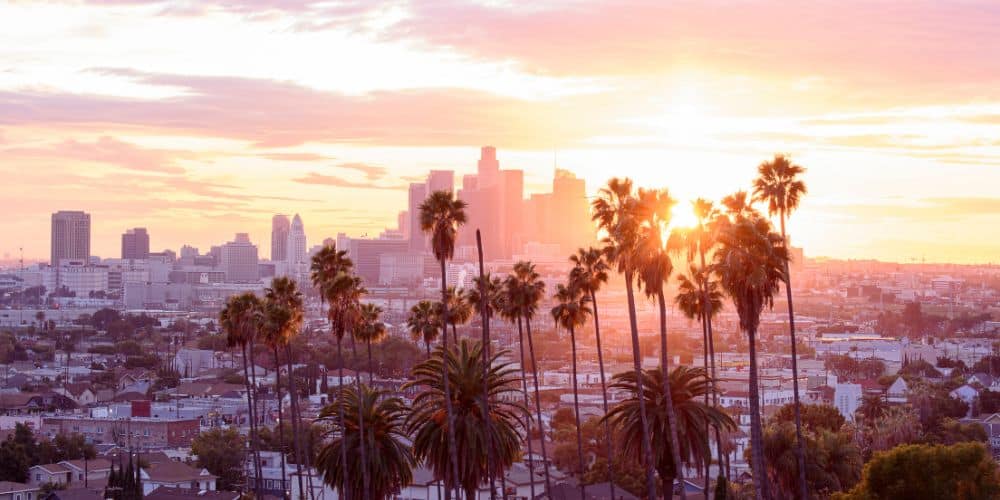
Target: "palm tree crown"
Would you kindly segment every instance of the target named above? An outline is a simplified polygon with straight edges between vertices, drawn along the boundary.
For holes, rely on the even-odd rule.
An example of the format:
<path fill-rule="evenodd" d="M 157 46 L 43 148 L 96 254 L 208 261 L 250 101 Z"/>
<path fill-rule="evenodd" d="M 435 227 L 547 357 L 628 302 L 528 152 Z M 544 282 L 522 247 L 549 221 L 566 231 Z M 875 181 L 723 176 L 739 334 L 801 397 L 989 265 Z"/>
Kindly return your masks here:
<path fill-rule="evenodd" d="M 452 191 L 435 191 L 420 206 L 420 227 L 422 231 L 431 234 L 431 244 L 434 255 L 437 260 L 449 260 L 453 257 L 458 228 L 467 221 L 465 210 L 467 204 L 463 201 L 454 197 Z"/>
<path fill-rule="evenodd" d="M 325 482 L 337 490 L 340 498 L 363 498 L 365 491 L 361 472 L 362 462 L 352 458 L 359 455 L 362 449 L 370 450 L 366 462 L 370 481 L 368 493 L 375 499 L 392 498 L 394 493 L 412 482 L 412 470 L 415 464 L 405 426 L 408 410 L 400 398 L 390 397 L 383 391 L 363 386 L 346 388 L 342 396 L 321 411 L 320 420 L 329 423 L 336 432 L 330 434 L 332 438 L 320 451 L 317 458 L 317 467 Z M 362 445 L 361 430 L 357 414 L 364 420 L 364 441 Z M 344 456 L 353 457 L 344 462 Z"/>
<path fill-rule="evenodd" d="M 456 349 L 446 351 L 442 348 L 436 349 L 432 356 L 414 368 L 412 381 L 407 383 L 403 388 L 420 387 L 424 389 L 415 397 L 407 427 L 413 438 L 413 451 L 416 459 L 425 461 L 437 477 L 446 479 L 446 484 L 457 484 L 465 491 L 467 498 L 474 498 L 474 491 L 493 473 L 499 475 L 510 466 L 519 454 L 519 430 L 522 426 L 521 417 L 525 409 L 513 401 L 513 394 L 519 391 L 515 368 L 498 360 L 507 354 L 502 352 L 489 358 L 484 383 L 481 343 L 463 340 Z M 455 425 L 456 447 L 460 452 L 458 468 L 459 478 L 453 478 L 449 460 L 449 451 L 444 383 L 441 375 L 445 367 L 449 382 Z M 489 426 L 481 410 L 481 397 L 485 391 L 488 395 L 490 405 Z M 490 443 L 494 446 L 494 471 L 487 470 L 487 456 Z"/>
<path fill-rule="evenodd" d="M 422 300 L 412 307 L 406 321 L 407 328 L 411 335 L 414 341 L 423 342 L 428 346 L 435 341 L 442 330 L 442 325 L 438 308 L 435 302 L 427 300 Z"/>
<path fill-rule="evenodd" d="M 806 184 L 797 177 L 805 173 L 805 168 L 793 163 L 787 156 L 778 154 L 772 160 L 761 163 L 758 167 L 758 175 L 753 184 L 753 197 L 755 201 L 760 201 L 768 203 L 768 214 L 773 215 L 779 215 L 783 217 L 797 208 L 802 198 L 807 192 Z"/>

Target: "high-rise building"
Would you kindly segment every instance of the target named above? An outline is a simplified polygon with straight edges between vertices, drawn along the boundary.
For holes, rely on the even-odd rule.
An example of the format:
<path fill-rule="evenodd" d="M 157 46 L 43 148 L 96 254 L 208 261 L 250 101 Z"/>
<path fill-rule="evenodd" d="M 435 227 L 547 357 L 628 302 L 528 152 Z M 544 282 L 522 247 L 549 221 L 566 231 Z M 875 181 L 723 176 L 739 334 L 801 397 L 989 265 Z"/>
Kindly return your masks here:
<path fill-rule="evenodd" d="M 524 176 L 522 170 L 501 170 L 500 175 L 501 180 L 499 202 L 500 200 L 499 220 L 500 236 L 501 234 L 500 249 L 501 255 L 505 258 L 509 258 L 515 253 L 520 253 L 523 248 L 522 214 L 523 210 L 523 182 Z"/>
<path fill-rule="evenodd" d="M 52 214 L 51 219 L 51 257 L 50 264 L 58 268 L 60 259 L 81 259 L 88 262 L 90 255 L 90 244 L 91 218 L 90 214 L 80 211 L 59 211 Z"/>
<path fill-rule="evenodd" d="M 220 256 L 220 266 L 225 273 L 227 282 L 250 283 L 259 281 L 258 248 L 250 242 L 248 233 L 237 233 L 234 240 L 218 247 Z"/>
<path fill-rule="evenodd" d="M 447 191 L 454 192 L 454 172 L 450 170 L 431 170 L 428 176 L 427 183 L 427 196 L 436 191 Z"/>
<path fill-rule="evenodd" d="M 499 182 L 499 163 L 496 156 L 496 148 L 492 146 L 485 146 L 481 148 L 481 157 L 478 162 L 477 167 L 477 181 L 479 189 L 491 187 Z"/>
<path fill-rule="evenodd" d="M 369 286 L 374 286 L 380 283 L 380 276 L 382 265 L 382 260 L 384 256 L 401 254 L 407 251 L 409 244 L 406 240 L 394 239 L 380 239 L 352 238 L 345 241 L 346 245 L 340 248 L 347 251 L 354 264 L 356 274 L 363 279 L 365 284 Z"/>
<path fill-rule="evenodd" d="M 287 249 L 286 262 L 291 265 L 305 263 L 307 258 L 307 241 L 303 223 L 299 214 L 295 214 L 291 222 L 290 228 L 288 234 L 286 251 Z"/>
<path fill-rule="evenodd" d="M 427 185 L 424 183 L 410 183 L 408 194 L 409 234 L 409 249 L 411 252 L 420 253 L 424 252 L 426 248 L 426 238 L 420 228 L 420 206 L 427 197 Z"/>
<path fill-rule="evenodd" d="M 285 261 L 287 258 L 287 249 L 290 226 L 290 221 L 287 215 L 279 214 L 272 217 L 271 248 L 270 259 L 273 261 Z"/>
<path fill-rule="evenodd" d="M 143 260 L 149 258 L 150 250 L 150 245 L 149 234 L 145 228 L 128 229 L 122 236 L 121 241 L 121 259 L 127 259 Z"/>

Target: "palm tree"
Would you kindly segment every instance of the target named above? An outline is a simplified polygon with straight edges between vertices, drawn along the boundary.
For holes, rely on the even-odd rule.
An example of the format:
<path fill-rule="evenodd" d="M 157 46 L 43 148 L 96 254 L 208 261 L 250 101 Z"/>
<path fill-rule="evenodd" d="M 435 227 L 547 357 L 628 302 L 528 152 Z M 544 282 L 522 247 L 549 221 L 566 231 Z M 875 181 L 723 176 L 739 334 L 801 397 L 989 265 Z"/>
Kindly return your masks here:
<path fill-rule="evenodd" d="M 605 416 L 609 411 L 606 380 L 596 294 L 608 280 L 608 264 L 602 251 L 593 247 L 587 249 L 579 248 L 576 254 L 570 256 L 570 260 L 574 265 L 571 271 L 570 279 L 573 286 L 581 290 L 585 295 L 589 297 L 593 316 L 602 395 L 603 409 Z M 604 421 L 606 451 L 608 458 L 607 463 L 609 479 L 614 477 L 613 468 L 613 461 L 609 458 L 614 456 L 613 451 L 613 439 L 608 422 Z M 615 498 L 615 486 L 614 481 L 610 481 L 610 497 Z"/>
<path fill-rule="evenodd" d="M 255 477 L 254 491 L 259 495 L 261 491 L 261 473 L 256 426 L 256 414 L 255 395 L 249 368 L 254 362 L 248 346 L 252 346 L 258 333 L 263 325 L 263 311 L 262 304 L 259 298 L 251 292 L 246 292 L 242 294 L 230 296 L 220 314 L 220 323 L 227 336 L 227 342 L 230 347 L 239 346 L 242 352 L 244 379 L 247 395 L 249 426 L 249 430 Z"/>
<path fill-rule="evenodd" d="M 468 323 L 472 320 L 474 309 L 469 300 L 469 294 L 457 289 L 453 286 L 448 288 L 448 301 L 447 308 L 452 330 L 454 342 L 458 343 L 457 329 L 457 325 L 464 325 Z"/>
<path fill-rule="evenodd" d="M 328 313 L 334 334 L 337 340 L 337 352 L 340 359 L 338 389 L 338 398 L 343 397 L 343 373 L 344 363 L 342 346 L 344 337 L 347 332 L 351 332 L 352 338 L 362 325 L 360 298 L 366 292 L 362 285 L 361 278 L 351 273 L 341 272 L 330 281 L 324 291 L 329 308 Z M 362 445 L 360 449 L 361 469 L 366 492 L 369 484 L 366 449 Z M 364 423 L 363 416 L 359 412 L 358 417 L 359 432 L 364 433 Z M 361 389 L 360 376 L 355 376 L 359 393 Z"/>
<path fill-rule="evenodd" d="M 381 320 L 382 308 L 374 304 L 367 303 L 360 306 L 360 323 L 354 331 L 355 338 L 366 343 L 367 351 L 369 374 L 369 383 L 373 384 L 374 369 L 372 351 L 372 344 L 380 342 L 386 337 L 387 333 L 385 325 Z"/>
<path fill-rule="evenodd" d="M 281 456 L 282 487 L 283 491 L 287 491 L 287 482 L 285 466 L 283 405 L 281 394 L 281 386 L 279 348 L 286 347 L 294 336 L 298 334 L 303 322 L 303 301 L 302 294 L 298 291 L 296 282 L 286 277 L 273 278 L 270 288 L 265 289 L 266 309 L 266 325 L 264 339 L 265 344 L 271 348 L 274 358 L 276 374 L 276 397 L 278 408 L 279 423 L 278 427 L 279 435 L 279 447 L 282 451 Z"/>
<path fill-rule="evenodd" d="M 664 378 L 660 369 L 643 371 L 641 384 L 633 372 L 624 372 L 613 377 L 612 388 L 622 391 L 629 396 L 614 407 L 604 420 L 610 421 L 620 436 L 621 454 L 625 456 L 637 456 L 642 438 L 641 410 L 639 402 L 644 401 L 649 412 L 652 434 L 653 448 L 656 452 L 654 462 L 659 473 L 664 497 L 670 498 L 677 471 L 686 463 L 701 463 L 711 452 L 706 438 L 709 426 L 716 426 L 729 430 L 735 430 L 736 426 L 732 419 L 723 411 L 700 401 L 705 393 L 712 390 L 704 369 L 679 366 L 670 372 L 667 391 L 663 386 Z M 672 401 L 676 415 L 677 437 L 669 430 L 667 401 Z M 670 450 L 675 447 L 669 440 L 674 440 L 681 452 L 679 462 Z"/>
<path fill-rule="evenodd" d="M 520 336 L 520 326 L 524 325 L 528 343 L 528 352 L 531 365 L 534 390 L 534 400 L 538 427 L 541 438 L 540 444 L 543 461 L 543 470 L 546 481 L 546 491 L 552 491 L 551 479 L 547 464 L 548 458 L 545 437 L 545 428 L 542 418 L 537 361 L 533 345 L 531 322 L 538 310 L 539 304 L 544 294 L 544 285 L 532 262 L 520 261 L 514 264 L 513 272 L 504 281 L 505 297 L 505 316 L 517 320 Z M 522 368 L 524 364 L 523 347 L 524 337 L 520 337 L 520 342 Z M 530 454 L 530 433 L 528 433 L 529 449 Z M 534 465 L 529 462 L 529 467 Z"/>
<path fill-rule="evenodd" d="M 770 498 L 770 494 L 762 450 L 762 434 L 760 410 L 756 338 L 761 314 L 764 308 L 773 306 L 773 297 L 783 281 L 787 252 L 780 235 L 774 233 L 770 224 L 762 215 L 752 211 L 730 214 L 731 219 L 720 232 L 719 239 L 720 245 L 715 254 L 714 270 L 718 275 L 720 284 L 732 301 L 739 317 L 740 329 L 747 334 L 750 360 L 749 395 L 751 422 L 752 462 L 756 499 Z"/>
<path fill-rule="evenodd" d="M 415 342 L 423 342 L 425 345 L 428 359 L 431 355 L 431 345 L 437 338 L 443 328 L 441 324 L 438 308 L 435 302 L 426 300 L 422 300 L 412 307 L 406 321 L 407 328 Z"/>
<path fill-rule="evenodd" d="M 633 283 L 639 266 L 635 256 L 639 238 L 639 226 L 636 214 L 637 204 L 631 180 L 612 178 L 592 203 L 592 218 L 607 235 L 603 240 L 605 253 L 610 264 L 614 263 L 618 272 L 624 275 L 626 287 L 633 358 L 633 368 L 637 382 L 641 386 L 643 382 L 641 375 L 641 359 Z M 646 468 L 647 495 L 650 500 L 654 500 L 656 496 L 655 470 L 653 464 L 649 424 L 646 411 L 645 399 L 639 398 L 638 403 L 642 432 L 642 454 Z"/>
<path fill-rule="evenodd" d="M 439 347 L 430 358 L 416 366 L 412 372 L 413 380 L 407 383 L 403 388 L 418 387 L 423 389 L 414 400 L 407 426 L 413 441 L 413 452 L 416 459 L 425 461 L 437 477 L 444 478 L 446 484 L 457 484 L 469 499 L 476 498 L 475 491 L 490 475 L 502 474 L 505 469 L 510 467 L 520 451 L 519 440 L 520 416 L 525 409 L 512 401 L 511 395 L 518 391 L 515 368 L 498 360 L 507 353 L 500 353 L 489 358 L 487 376 L 484 383 L 481 353 L 482 343 L 463 340 L 456 349 L 446 351 L 443 347 Z M 449 436 L 445 429 L 447 416 L 441 412 L 448 397 L 454 402 L 455 434 L 458 438 L 457 448 L 462 450 L 459 467 L 451 467 Z M 485 390 L 493 402 L 487 419 L 481 411 L 481 396 Z M 445 394 L 441 371 L 446 371 L 454 395 Z M 491 446 L 495 452 L 492 472 L 487 467 L 488 451 Z M 461 472 L 457 477 L 451 475 L 455 469 Z"/>
<path fill-rule="evenodd" d="M 586 322 L 590 309 L 587 305 L 589 298 L 583 294 L 582 290 L 571 285 L 567 286 L 559 284 L 555 296 L 556 304 L 550 311 L 556 325 L 570 332 L 572 359 L 572 372 L 575 422 L 576 426 L 578 463 L 580 479 L 581 498 L 587 498 L 583 478 L 585 470 L 583 455 L 583 443 L 579 405 L 579 396 L 577 374 L 577 349 L 575 335 L 576 329 L 582 327 Z"/>
<path fill-rule="evenodd" d="M 754 200 L 767 202 L 769 215 L 779 217 L 782 242 L 787 248 L 789 241 L 786 233 L 785 220 L 798 207 L 801 199 L 807 192 L 806 184 L 798 177 L 805 173 L 804 168 L 791 162 L 789 158 L 783 155 L 775 155 L 772 160 L 761 163 L 758 168 L 758 176 L 754 181 Z M 788 310 L 793 378 L 793 391 L 797 445 L 796 450 L 799 475 L 799 482 L 801 498 L 806 500 L 808 491 L 806 481 L 805 460 L 805 453 L 801 422 L 800 409 L 795 322 L 788 260 L 786 259 L 784 267 L 785 287 Z"/>
<path fill-rule="evenodd" d="M 348 388 L 344 395 L 322 410 L 319 420 L 328 422 L 338 432 L 320 451 L 317 458 L 317 467 L 325 482 L 337 491 L 340 498 L 362 498 L 368 495 L 379 500 L 393 498 L 394 493 L 412 482 L 412 472 L 415 462 L 411 452 L 405 426 L 408 410 L 401 399 L 389 396 L 386 392 L 363 386 L 359 388 Z M 373 450 L 371 460 L 365 463 L 368 471 L 362 475 L 358 470 L 363 463 L 355 460 L 344 461 L 343 456 L 355 456 L 365 449 Z M 364 426 L 369 430 L 364 433 L 355 419 L 342 419 L 345 414 L 363 416 Z M 356 480 L 366 475 L 370 478 L 370 484 L 366 487 L 363 481 Z"/>
<path fill-rule="evenodd" d="M 660 350 L 661 366 L 665 367 L 661 374 L 665 378 L 669 369 L 669 358 L 666 323 L 666 305 L 664 288 L 673 270 L 672 261 L 664 245 L 666 230 L 669 225 L 671 211 L 675 202 L 666 189 L 655 190 L 639 189 L 638 196 L 639 237 L 636 256 L 639 267 L 638 271 L 639 283 L 647 297 L 656 300 L 659 308 Z M 680 463 L 680 452 L 676 435 L 677 429 L 672 401 L 665 392 L 666 414 L 671 436 L 670 442 L 674 463 Z M 683 466 L 676 469 L 676 478 L 683 485 L 684 475 Z M 661 389 L 668 392 L 669 388 L 665 379 L 661 384 Z M 687 498 L 685 489 L 681 488 L 681 499 Z"/>
<path fill-rule="evenodd" d="M 342 276 L 351 272 L 353 268 L 353 263 L 347 255 L 347 250 L 337 250 L 335 245 L 326 245 L 311 258 L 311 280 L 314 287 L 318 290 L 321 304 L 326 303 L 329 295 L 336 294 L 336 289 L 348 285 L 343 280 Z M 292 428 L 295 439 L 294 451 L 297 458 L 297 468 L 300 492 L 302 489 L 302 450 L 299 444 L 297 394 L 294 387 L 293 364 L 290 344 L 286 344 L 289 379 L 290 407 L 293 413 Z M 331 333 L 338 337 L 333 311 L 328 310 L 327 315 L 331 325 Z M 340 381 L 343 381 L 342 370 L 343 359 L 342 354 L 338 349 L 338 354 L 341 364 L 341 372 Z M 344 331 L 341 331 L 338 338 L 342 339 Z M 310 486 L 310 496 L 313 490 Z"/>
<path fill-rule="evenodd" d="M 713 405 L 718 406 L 715 371 L 715 363 L 714 342 L 711 335 L 710 325 L 713 317 L 721 311 L 722 305 L 722 296 L 717 280 L 709 281 L 709 271 L 690 262 L 688 275 L 678 274 L 678 293 L 675 298 L 675 302 L 680 310 L 687 318 L 699 321 L 702 325 L 704 340 L 704 366 L 710 369 L 710 382 L 712 386 L 711 394 Z M 720 473 L 723 458 L 721 434 L 719 429 L 715 427 L 715 438 L 718 449 L 718 455 L 720 462 Z M 711 475 L 706 471 L 706 488 Z M 705 393 L 705 404 L 709 403 L 709 394 Z M 710 467 L 711 463 L 707 463 L 706 467 Z"/>
<path fill-rule="evenodd" d="M 451 191 L 435 191 L 420 206 L 420 227 L 422 231 L 431 235 L 431 245 L 435 258 L 440 262 L 441 278 L 441 295 L 442 323 L 444 330 L 442 337 L 442 345 L 445 351 L 448 351 L 447 328 L 449 321 L 446 262 L 453 257 L 458 228 L 466 222 L 465 202 L 455 197 Z M 458 458 L 454 427 L 454 414 L 448 378 L 443 370 L 441 374 L 443 382 L 448 420 L 448 432 L 450 453 L 453 471 L 452 477 L 458 478 Z"/>

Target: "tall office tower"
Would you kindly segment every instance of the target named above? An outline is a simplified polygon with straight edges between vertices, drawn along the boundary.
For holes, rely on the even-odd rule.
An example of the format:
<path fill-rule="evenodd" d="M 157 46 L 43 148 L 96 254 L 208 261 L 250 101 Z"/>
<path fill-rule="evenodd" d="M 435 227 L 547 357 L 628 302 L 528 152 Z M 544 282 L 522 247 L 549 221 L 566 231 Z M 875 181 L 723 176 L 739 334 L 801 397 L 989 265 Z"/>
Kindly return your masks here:
<path fill-rule="evenodd" d="M 500 251 L 503 258 L 511 258 L 513 254 L 521 252 L 523 245 L 522 215 L 523 207 L 523 180 L 524 176 L 522 170 L 501 170 L 500 175 L 501 180 L 499 196 L 500 206 L 499 215 L 501 243 Z"/>
<path fill-rule="evenodd" d="M 150 245 L 148 231 L 144 228 L 129 229 L 122 235 L 121 242 L 121 259 L 148 259 L 150 252 Z"/>
<path fill-rule="evenodd" d="M 280 214 L 272 216 L 271 247 L 270 257 L 271 261 L 285 261 L 287 258 L 287 251 L 288 239 L 290 228 L 290 219 L 285 215 Z"/>
<path fill-rule="evenodd" d="M 552 224 L 551 231 L 554 242 L 559 243 L 564 253 L 568 252 L 580 246 L 591 244 L 596 237 L 595 227 L 590 217 L 590 210 L 589 203 L 586 197 L 586 188 L 584 179 L 578 178 L 572 173 L 566 170 L 556 169 L 553 180 L 552 203 L 551 209 L 561 215 L 558 224 Z"/>
<path fill-rule="evenodd" d="M 397 218 L 397 228 L 402 235 L 404 239 L 409 239 L 410 226 L 409 225 L 409 210 L 405 210 L 398 213 Z"/>
<path fill-rule="evenodd" d="M 485 146 L 481 148 L 481 157 L 478 162 L 478 189 L 487 188 L 499 183 L 499 163 L 496 157 L 496 149 L 492 146 Z"/>
<path fill-rule="evenodd" d="M 298 264 L 306 262 L 307 252 L 307 241 L 303 223 L 299 214 L 295 214 L 291 222 L 290 228 L 288 234 L 286 251 L 287 249 L 286 261 L 290 264 Z"/>
<path fill-rule="evenodd" d="M 219 247 L 220 261 L 220 266 L 225 273 L 227 282 L 251 283 L 259 281 L 258 251 L 256 246 L 251 243 L 247 233 L 236 233 L 234 240 Z"/>
<path fill-rule="evenodd" d="M 427 183 L 427 196 L 436 191 L 447 191 L 454 192 L 454 172 L 450 170 L 431 170 L 428 176 Z"/>
<path fill-rule="evenodd" d="M 409 245 L 410 252 L 421 253 L 425 251 L 426 247 L 426 238 L 420 228 L 420 206 L 427 196 L 427 185 L 424 183 L 411 183 L 409 187 L 408 198 L 408 208 L 410 224 Z"/>
<path fill-rule="evenodd" d="M 53 267 L 59 267 L 59 259 L 81 259 L 85 261 L 89 260 L 90 254 L 90 242 L 91 220 L 90 214 L 80 211 L 59 211 L 52 214 L 51 219 L 51 258 L 50 262 Z"/>

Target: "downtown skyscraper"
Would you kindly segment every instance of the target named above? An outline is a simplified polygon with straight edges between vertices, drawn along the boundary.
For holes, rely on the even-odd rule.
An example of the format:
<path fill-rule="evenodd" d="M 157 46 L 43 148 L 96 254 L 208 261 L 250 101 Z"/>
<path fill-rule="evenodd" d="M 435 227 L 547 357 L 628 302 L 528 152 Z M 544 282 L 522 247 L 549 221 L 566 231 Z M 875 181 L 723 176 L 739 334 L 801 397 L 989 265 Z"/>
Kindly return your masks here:
<path fill-rule="evenodd" d="M 284 262 L 287 258 L 287 254 L 288 240 L 290 228 L 290 221 L 287 215 L 277 214 L 272 217 L 271 246 L 270 259 L 274 262 Z"/>
<path fill-rule="evenodd" d="M 91 230 L 91 215 L 82 211 L 59 211 L 52 214 L 51 219 L 51 239 L 50 264 L 57 268 L 61 259 L 80 259 L 86 261 L 90 258 Z"/>
<path fill-rule="evenodd" d="M 133 228 L 126 231 L 121 238 L 121 259 L 127 259 L 140 260 L 149 258 L 150 250 L 150 242 L 149 235 L 146 228 Z"/>

